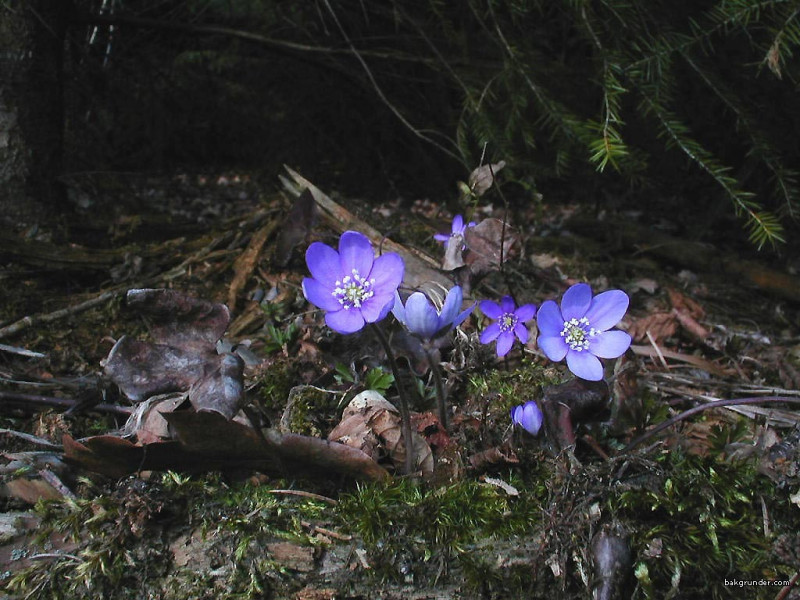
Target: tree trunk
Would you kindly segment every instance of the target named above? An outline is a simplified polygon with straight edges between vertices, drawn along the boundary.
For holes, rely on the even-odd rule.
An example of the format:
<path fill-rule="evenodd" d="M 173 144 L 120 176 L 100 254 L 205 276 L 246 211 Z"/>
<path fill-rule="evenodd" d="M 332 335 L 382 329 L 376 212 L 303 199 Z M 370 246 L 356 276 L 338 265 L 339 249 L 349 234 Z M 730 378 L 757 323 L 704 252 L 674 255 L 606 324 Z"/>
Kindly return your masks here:
<path fill-rule="evenodd" d="M 67 20 L 71 4 L 66 0 L 10 0 L 0 4 L 0 221 L 8 225 L 26 225 L 45 221 L 64 206 L 64 189 L 58 181 L 62 163 L 63 121 L 62 65 Z"/>

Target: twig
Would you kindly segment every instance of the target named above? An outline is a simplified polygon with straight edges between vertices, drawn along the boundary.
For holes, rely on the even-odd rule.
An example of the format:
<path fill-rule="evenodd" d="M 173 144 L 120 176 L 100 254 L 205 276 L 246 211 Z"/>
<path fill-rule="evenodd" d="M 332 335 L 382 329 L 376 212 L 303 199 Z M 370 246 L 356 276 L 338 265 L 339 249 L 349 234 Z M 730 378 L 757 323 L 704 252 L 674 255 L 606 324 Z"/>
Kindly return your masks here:
<path fill-rule="evenodd" d="M 661 362 L 663 367 L 667 370 L 669 370 L 669 366 L 666 361 L 660 349 L 655 340 L 651 334 L 649 329 L 645 331 L 647 338 Z"/>
<path fill-rule="evenodd" d="M 623 449 L 621 453 L 627 453 L 643 442 L 649 439 L 659 432 L 689 417 L 708 409 L 739 405 L 758 404 L 768 402 L 772 402 L 792 404 L 800 404 L 800 398 L 774 397 L 753 397 L 749 398 L 721 400 L 713 401 L 703 405 L 693 407 L 661 423 L 638 437 L 632 441 Z"/>
<path fill-rule="evenodd" d="M 779 593 L 774 600 L 785 600 L 788 598 L 789 594 L 793 588 L 797 585 L 800 580 L 800 571 L 798 571 L 792 578 L 788 583 Z"/>
<path fill-rule="evenodd" d="M 364 70 L 368 78 L 379 98 L 386 106 L 400 121 L 405 126 L 416 136 L 432 145 L 450 157 L 463 164 L 463 159 L 459 155 L 445 147 L 427 135 L 410 123 L 394 104 L 392 104 L 379 85 L 372 72 L 362 55 L 357 49 L 343 27 L 328 0 L 323 0 L 325 6 L 336 24 L 338 29 L 348 45 L 351 51 Z M 455 146 L 457 146 L 454 141 L 447 139 Z"/>
<path fill-rule="evenodd" d="M 332 498 L 314 493 L 301 490 L 283 489 L 273 489 L 268 491 L 268 493 L 286 495 L 294 495 L 314 499 L 334 505 L 338 505 L 338 501 Z"/>
<path fill-rule="evenodd" d="M 19 355 L 32 358 L 43 358 L 47 355 L 42 353 L 32 351 L 27 349 L 3 344 L 0 344 L 0 351 Z"/>
<path fill-rule="evenodd" d="M 203 258 L 216 247 L 225 236 L 214 239 L 209 243 L 183 261 L 177 266 L 165 272 L 138 282 L 131 282 L 123 284 L 102 293 L 95 297 L 78 304 L 54 311 L 50 313 L 24 317 L 14 323 L 0 329 L 0 338 L 16 334 L 35 325 L 52 322 L 87 310 L 108 301 L 124 295 L 128 289 L 144 287 L 165 281 L 169 281 L 176 278 L 185 272 L 186 268 L 193 263 Z"/>
<path fill-rule="evenodd" d="M 62 496 L 69 499 L 74 500 L 76 499 L 76 495 L 66 486 L 56 474 L 48 469 L 42 469 L 37 472 L 42 478 L 45 481 L 55 489 Z"/>
<path fill-rule="evenodd" d="M 75 407 L 84 403 L 82 401 L 71 398 L 56 397 L 10 392 L 0 390 L 0 407 L 11 406 L 15 408 L 28 409 L 35 407 L 53 407 L 67 409 Z M 101 403 L 93 405 L 87 405 L 87 410 L 103 413 L 127 417 L 131 415 L 134 410 L 130 407 Z"/>
<path fill-rule="evenodd" d="M 352 540 L 352 535 L 342 534 L 332 530 L 315 525 L 307 521 L 301 521 L 301 525 L 317 533 L 343 541 L 348 541 Z"/>
<path fill-rule="evenodd" d="M 62 318 L 82 312 L 115 298 L 125 293 L 124 289 L 114 289 L 103 293 L 97 296 L 79 304 L 60 309 L 50 313 L 24 317 L 14 323 L 0 329 L 0 338 L 9 336 L 36 325 L 53 322 Z"/>
<path fill-rule="evenodd" d="M 11 437 L 15 437 L 37 445 L 55 449 L 61 449 L 62 446 L 51 442 L 43 438 L 26 433 L 3 428 L 0 431 L 0 435 L 3 435 Z"/>

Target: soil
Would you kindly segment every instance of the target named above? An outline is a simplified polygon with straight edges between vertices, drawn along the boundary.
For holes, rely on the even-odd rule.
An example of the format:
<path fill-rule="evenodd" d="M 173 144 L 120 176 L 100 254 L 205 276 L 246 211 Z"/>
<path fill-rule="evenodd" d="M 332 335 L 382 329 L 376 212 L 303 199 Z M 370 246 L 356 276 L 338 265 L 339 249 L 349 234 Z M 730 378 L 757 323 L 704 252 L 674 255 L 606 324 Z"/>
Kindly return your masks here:
<path fill-rule="evenodd" d="M 497 188 L 461 202 L 474 221 L 503 220 L 500 258 L 442 271 L 444 251 L 432 234 L 449 231 L 452 215 L 431 199 L 375 203 L 351 198 L 299 196 L 269 178 L 246 173 L 182 174 L 167 176 L 95 176 L 69 182 L 72 207 L 58 222 L 0 236 L 0 273 L 5 289 L 0 306 L 0 418 L 3 437 L 0 542 L 0 598 L 288 598 L 303 600 L 355 598 L 799 598 L 800 555 L 800 288 L 794 266 L 779 254 L 721 241 L 713 245 L 680 238 L 678 216 L 623 213 L 620 207 L 587 218 L 585 208 L 539 198 L 506 200 Z M 594 290 L 623 289 L 632 300 L 621 326 L 634 338 L 625 356 L 606 362 L 606 387 L 576 387 L 566 365 L 552 363 L 536 348 L 534 320 L 528 341 L 502 359 L 477 339 L 484 323 L 475 312 L 437 353 L 444 371 L 450 424 L 442 428 L 426 360 L 412 345 L 400 349 L 401 384 L 416 391 L 412 408 L 417 472 L 405 475 L 400 416 L 392 408 L 398 388 L 379 343 L 365 331 L 348 337 L 331 331 L 302 294 L 305 247 L 317 240 L 333 245 L 344 229 L 363 231 L 385 250 L 404 252 L 408 282 L 434 293 L 450 280 L 463 284 L 466 304 L 511 293 L 518 304 L 557 300 L 572 283 L 589 282 Z M 171 403 L 147 414 L 109 376 L 109 353 L 124 335 L 142 344 L 173 344 L 188 356 L 181 383 L 146 395 Z M 169 289 L 202 303 L 205 316 L 156 315 L 135 309 L 127 292 L 133 289 Z M 349 402 L 367 389 L 386 397 L 343 437 L 363 436 L 357 452 L 327 439 Z M 226 367 L 218 356 L 234 356 L 244 386 L 226 414 L 228 387 L 209 387 L 212 417 L 193 406 L 200 386 Z M 545 425 L 536 437 L 510 424 L 509 409 L 532 399 L 545 410 Z M 216 335 L 206 312 L 225 304 L 230 315 Z M 139 377 L 157 389 L 156 363 Z M 220 380 L 235 385 L 236 372 Z"/>

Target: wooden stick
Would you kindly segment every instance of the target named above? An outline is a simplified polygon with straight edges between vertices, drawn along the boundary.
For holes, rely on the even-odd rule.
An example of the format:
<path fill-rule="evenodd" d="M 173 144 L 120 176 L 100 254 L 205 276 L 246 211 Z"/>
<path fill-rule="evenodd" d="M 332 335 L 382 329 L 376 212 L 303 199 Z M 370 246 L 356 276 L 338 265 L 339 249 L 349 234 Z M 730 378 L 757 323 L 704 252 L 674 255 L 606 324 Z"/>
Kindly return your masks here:
<path fill-rule="evenodd" d="M 44 396 L 39 395 L 10 392 L 0 390 L 0 408 L 10 407 L 19 409 L 30 410 L 41 407 L 51 407 L 67 409 L 73 408 L 81 404 L 82 401 L 71 398 Z M 90 411 L 121 416 L 127 418 L 134 410 L 130 407 L 102 403 L 87 406 L 86 410 Z"/>

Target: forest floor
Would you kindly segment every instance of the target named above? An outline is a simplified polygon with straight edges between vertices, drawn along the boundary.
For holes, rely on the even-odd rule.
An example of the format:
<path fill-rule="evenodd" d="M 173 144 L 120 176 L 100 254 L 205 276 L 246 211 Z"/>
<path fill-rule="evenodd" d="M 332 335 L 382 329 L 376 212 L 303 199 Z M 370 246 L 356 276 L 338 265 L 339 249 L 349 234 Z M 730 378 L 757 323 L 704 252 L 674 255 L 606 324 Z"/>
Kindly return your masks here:
<path fill-rule="evenodd" d="M 400 199 L 379 204 L 326 195 L 289 171 L 284 186 L 235 173 L 165 177 L 89 177 L 69 182 L 74 212 L 55 228 L 3 234 L 0 245 L 0 431 L 4 448 L 0 462 L 0 598 L 284 598 L 298 600 L 397 598 L 800 598 L 800 285 L 791 266 L 746 248 L 719 248 L 682 238 L 672 216 L 604 212 L 534 197 L 509 209 L 495 189 L 460 206 L 475 221 L 509 222 L 483 245 L 485 260 L 442 271 L 444 251 L 432 234 L 449 231 L 453 214 L 440 202 Z M 401 361 L 403 383 L 415 392 L 413 423 L 418 472 L 403 476 L 399 416 L 378 401 L 356 425 L 342 423 L 342 412 L 356 396 L 394 400 L 398 389 L 380 346 L 366 331 L 347 336 L 334 333 L 302 294 L 306 246 L 317 239 L 335 247 L 342 231 L 359 230 L 384 250 L 399 251 L 406 259 L 406 287 L 423 287 L 434 295 L 455 278 L 465 287 L 465 303 L 512 294 L 518 304 L 557 300 L 572 283 L 588 282 L 594 290 L 623 289 L 632 301 L 621 326 L 634 337 L 630 351 L 607 364 L 607 388 L 577 388 L 564 364 L 553 364 L 536 348 L 535 321 L 530 321 L 530 341 L 501 359 L 477 338 L 484 324 L 476 311 L 441 352 L 451 422 L 446 430 L 437 418 L 434 385 L 419 355 L 407 349 Z M 545 425 L 536 437 L 511 426 L 509 410 L 532 399 L 545 410 Z M 120 359 L 145 366 L 114 379 L 108 366 Z M 361 435 L 357 449 L 325 439 L 344 425 L 343 442 Z M 176 289 L 182 296 L 127 294 L 131 289 Z M 136 404 L 119 391 L 119 377 L 131 387 Z M 232 355 L 244 374 L 227 371 Z M 199 395 L 211 410 L 196 411 Z M 240 376 L 243 392 L 230 398 Z"/>

